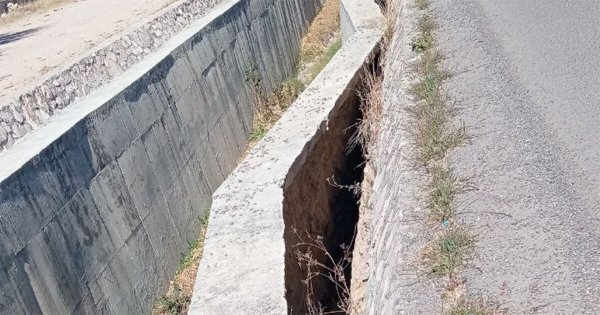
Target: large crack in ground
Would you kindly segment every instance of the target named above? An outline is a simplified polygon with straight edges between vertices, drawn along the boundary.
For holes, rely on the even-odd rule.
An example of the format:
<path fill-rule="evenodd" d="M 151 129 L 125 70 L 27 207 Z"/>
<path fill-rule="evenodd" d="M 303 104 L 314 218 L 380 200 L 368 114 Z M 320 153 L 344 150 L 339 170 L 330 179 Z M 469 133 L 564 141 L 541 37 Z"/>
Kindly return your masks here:
<path fill-rule="evenodd" d="M 331 271 L 323 268 L 314 269 L 322 275 L 311 274 L 308 265 L 298 260 L 298 254 L 310 253 L 315 263 L 320 262 L 332 270 L 336 269 L 336 262 L 344 261 L 346 252 L 351 252 L 356 223 L 358 219 L 358 202 L 359 196 L 352 187 L 361 182 L 363 175 L 362 166 L 364 161 L 361 148 L 357 147 L 347 153 L 348 143 L 356 127 L 356 122 L 361 116 L 358 94 L 352 93 L 329 122 L 327 130 L 320 130 L 321 135 L 315 136 L 319 139 L 292 181 L 284 188 L 284 212 L 286 252 L 285 260 L 286 266 L 286 294 L 289 314 L 309 314 L 310 310 L 307 301 L 312 301 L 316 307 L 321 307 L 327 311 L 340 310 L 340 296 L 345 294 L 340 286 L 350 288 L 351 271 L 349 267 L 343 269 L 345 284 L 341 284 L 339 279 L 330 280 L 327 276 Z"/>

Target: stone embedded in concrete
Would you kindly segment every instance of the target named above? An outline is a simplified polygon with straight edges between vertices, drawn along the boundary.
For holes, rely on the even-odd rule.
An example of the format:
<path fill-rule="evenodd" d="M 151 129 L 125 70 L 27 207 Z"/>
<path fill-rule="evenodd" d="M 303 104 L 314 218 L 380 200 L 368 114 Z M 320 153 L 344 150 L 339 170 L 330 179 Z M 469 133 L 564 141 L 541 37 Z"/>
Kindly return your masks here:
<path fill-rule="evenodd" d="M 27 90 L 13 100 L 12 105 L 6 104 L 0 104 L 0 108 L 7 111 L 14 107 L 14 116 L 4 115 L 0 112 L 0 120 L 7 124 L 7 130 L 19 130 L 15 133 L 10 133 L 7 142 L 0 142 L 0 151 L 12 146 L 16 139 L 20 138 L 33 129 L 37 129 L 55 114 L 55 109 L 65 108 L 135 65 L 145 56 L 167 42 L 167 40 L 186 26 L 190 25 L 200 16 L 221 1 L 214 0 L 188 0 L 171 10 L 127 34 L 65 69 L 61 69 L 58 73 L 49 74 L 42 83 Z M 5 2 L 0 1 L 0 12 Z M 207 59 L 213 60 L 214 56 Z"/>
<path fill-rule="evenodd" d="M 273 39 L 282 32 L 297 39 L 321 4 L 321 0 L 293 0 L 294 4 L 276 4 L 280 1 L 225 0 L 211 11 L 175 36 L 162 48 L 100 89 L 90 93 L 83 99 L 43 122 L 44 126 L 26 135 L 12 147 L 0 152 L 0 279 L 9 279 L 0 283 L 0 312 L 66 314 L 104 313 L 131 314 L 147 312 L 157 297 L 164 292 L 177 265 L 180 255 L 197 236 L 201 219 L 211 205 L 211 195 L 235 166 L 245 146 L 252 127 L 253 105 L 249 89 L 245 82 L 245 72 L 254 62 L 265 77 L 265 91 L 270 91 L 293 71 L 292 64 L 283 60 L 295 60 L 298 44 Z M 62 90 L 79 79 L 75 74 L 69 83 L 61 80 L 26 98 L 32 107 L 48 98 L 71 102 L 74 91 L 67 99 Z M 104 55 L 86 60 L 87 68 L 108 57 Z M 283 20 L 298 21 L 295 25 L 280 26 Z M 261 47 L 255 43 L 260 36 L 264 38 Z M 268 68 L 277 78 L 269 78 Z M 257 49 L 269 50 L 267 55 Z M 250 25 L 262 25 L 254 30 Z"/>

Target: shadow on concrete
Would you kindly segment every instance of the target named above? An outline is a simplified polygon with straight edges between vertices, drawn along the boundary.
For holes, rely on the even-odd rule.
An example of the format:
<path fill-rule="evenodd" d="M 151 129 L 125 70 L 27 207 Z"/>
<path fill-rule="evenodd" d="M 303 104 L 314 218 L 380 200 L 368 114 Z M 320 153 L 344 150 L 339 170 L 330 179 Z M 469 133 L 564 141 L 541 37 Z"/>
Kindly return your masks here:
<path fill-rule="evenodd" d="M 38 28 L 34 28 L 18 32 L 8 33 L 1 33 L 0 36 L 0 45 L 4 45 L 21 39 L 29 36 L 35 33 L 41 29 L 39 26 Z"/>

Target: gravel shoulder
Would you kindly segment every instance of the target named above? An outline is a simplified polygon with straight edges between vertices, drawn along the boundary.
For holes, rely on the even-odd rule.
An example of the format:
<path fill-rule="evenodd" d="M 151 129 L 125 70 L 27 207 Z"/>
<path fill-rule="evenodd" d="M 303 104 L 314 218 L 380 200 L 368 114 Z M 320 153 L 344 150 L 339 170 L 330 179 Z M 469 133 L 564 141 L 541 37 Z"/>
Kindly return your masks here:
<path fill-rule="evenodd" d="M 441 0 L 433 1 L 434 13 L 440 25 L 438 40 L 440 47 L 447 52 L 446 66 L 455 74 L 447 83 L 447 91 L 457 103 L 460 118 L 464 121 L 472 137 L 470 143 L 452 152 L 450 159 L 456 173 L 470 178 L 468 191 L 459 196 L 456 207 L 461 220 L 478 234 L 477 255 L 465 274 L 467 288 L 471 296 L 491 297 L 513 314 L 600 314 L 600 216 L 598 211 L 600 166 L 596 159 L 600 152 L 598 137 L 600 133 L 597 80 L 600 57 L 597 49 L 592 49 L 599 41 L 597 30 L 599 7 L 588 0 L 575 5 L 558 1 L 542 1 L 527 3 L 521 1 Z"/>

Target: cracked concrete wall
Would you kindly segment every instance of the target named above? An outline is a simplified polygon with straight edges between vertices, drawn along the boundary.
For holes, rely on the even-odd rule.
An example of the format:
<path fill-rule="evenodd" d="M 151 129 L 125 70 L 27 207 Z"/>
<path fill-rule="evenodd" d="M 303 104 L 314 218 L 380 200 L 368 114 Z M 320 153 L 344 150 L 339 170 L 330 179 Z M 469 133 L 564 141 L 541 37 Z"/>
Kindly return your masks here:
<path fill-rule="evenodd" d="M 163 293 L 178 265 L 180 254 L 197 235 L 201 217 L 211 203 L 211 195 L 235 166 L 246 145 L 253 118 L 253 108 L 244 80 L 244 71 L 254 63 L 265 79 L 265 88 L 270 89 L 292 73 L 298 52 L 301 35 L 321 5 L 322 0 L 229 0 L 221 3 L 207 15 L 171 40 L 164 48 L 153 54 L 118 79 L 52 118 L 47 125 L 27 135 L 17 144 L 0 155 L 0 314 L 136 314 L 148 312 L 156 298 Z"/>

